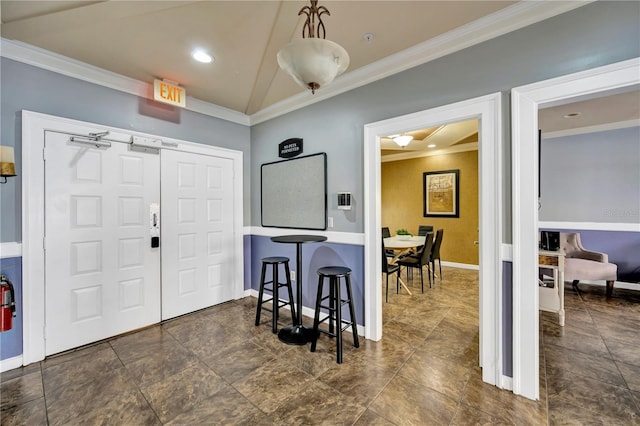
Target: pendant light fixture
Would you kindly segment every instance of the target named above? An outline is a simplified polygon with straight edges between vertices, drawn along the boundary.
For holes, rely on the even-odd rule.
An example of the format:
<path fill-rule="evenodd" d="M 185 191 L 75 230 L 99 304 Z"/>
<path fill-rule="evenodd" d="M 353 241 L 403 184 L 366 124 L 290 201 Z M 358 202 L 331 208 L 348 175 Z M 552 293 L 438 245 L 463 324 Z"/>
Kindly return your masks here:
<path fill-rule="evenodd" d="M 400 135 L 395 137 L 394 136 L 393 140 L 395 143 L 401 147 L 405 147 L 413 140 L 413 136 L 409 135 Z"/>
<path fill-rule="evenodd" d="M 325 39 L 325 27 L 321 17 L 324 14 L 331 15 L 326 7 L 317 5 L 318 1 L 311 0 L 309 6 L 304 6 L 297 15 L 305 14 L 307 17 L 302 32 L 302 39 L 293 41 L 282 48 L 277 55 L 278 63 L 281 69 L 287 73 L 301 86 L 311 90 L 313 94 L 317 89 L 330 83 L 337 76 L 343 73 L 349 65 L 349 56 L 345 49 L 336 43 Z"/>

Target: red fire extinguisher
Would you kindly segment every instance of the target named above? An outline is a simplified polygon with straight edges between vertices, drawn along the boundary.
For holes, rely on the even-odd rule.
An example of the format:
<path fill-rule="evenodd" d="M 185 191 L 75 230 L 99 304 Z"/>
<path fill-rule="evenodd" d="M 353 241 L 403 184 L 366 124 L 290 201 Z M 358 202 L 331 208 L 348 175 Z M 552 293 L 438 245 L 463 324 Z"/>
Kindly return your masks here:
<path fill-rule="evenodd" d="M 14 289 L 12 284 L 5 275 L 0 275 L 0 333 L 12 329 L 12 321 L 15 316 L 15 296 Z"/>

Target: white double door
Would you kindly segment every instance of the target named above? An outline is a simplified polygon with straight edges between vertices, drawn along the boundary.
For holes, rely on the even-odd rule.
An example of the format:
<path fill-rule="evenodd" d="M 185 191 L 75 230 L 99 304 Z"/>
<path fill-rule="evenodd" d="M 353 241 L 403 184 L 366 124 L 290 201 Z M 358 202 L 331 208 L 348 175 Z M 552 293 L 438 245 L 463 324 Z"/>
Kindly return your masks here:
<path fill-rule="evenodd" d="M 232 299 L 233 295 L 233 206 L 232 163 L 230 159 L 164 149 L 158 153 L 134 151 L 130 144 L 117 142 L 101 147 L 72 142 L 68 134 L 46 131 L 45 138 L 45 219 L 46 356 L 93 342 Z M 153 227 L 159 230 L 159 247 L 152 246 Z"/>

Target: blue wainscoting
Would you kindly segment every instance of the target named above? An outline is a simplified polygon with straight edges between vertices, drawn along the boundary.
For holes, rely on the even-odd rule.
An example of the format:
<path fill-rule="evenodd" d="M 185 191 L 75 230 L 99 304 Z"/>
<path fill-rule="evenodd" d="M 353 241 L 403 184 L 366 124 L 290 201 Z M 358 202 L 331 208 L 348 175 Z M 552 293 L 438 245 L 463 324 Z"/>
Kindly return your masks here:
<path fill-rule="evenodd" d="M 540 229 L 546 231 L 571 232 L 579 232 L 584 249 L 608 254 L 609 262 L 614 263 L 618 266 L 618 281 L 632 283 L 640 283 L 640 232 L 624 231 L 608 231 L 592 230 L 570 229 Z"/>
<path fill-rule="evenodd" d="M 10 258 L 4 258 L 0 259 L 0 273 L 6 276 L 13 283 L 16 300 L 16 316 L 13 320 L 13 329 L 0 333 L 0 360 L 4 360 L 22 355 L 23 351 L 23 333 L 22 310 L 22 274 L 21 257 L 14 257 Z"/>
<path fill-rule="evenodd" d="M 513 263 L 505 261 L 502 264 L 503 291 L 502 298 L 502 318 L 503 348 L 502 354 L 503 362 L 503 374 L 508 377 L 513 377 L 513 308 L 512 310 L 513 303 L 512 299 L 513 295 Z"/>
<path fill-rule="evenodd" d="M 345 266 L 352 269 L 351 282 L 358 325 L 364 325 L 364 246 L 360 245 L 342 244 L 327 242 L 311 243 L 302 245 L 303 295 L 303 306 L 313 310 L 315 303 L 318 278 L 317 269 L 326 266 Z M 250 243 L 245 240 L 245 289 L 251 289 L 258 290 L 261 270 L 261 259 L 270 256 L 284 256 L 289 257 L 291 270 L 296 270 L 296 245 L 275 243 L 267 236 L 260 236 L 252 235 Z M 249 243 L 251 250 L 246 250 Z M 299 277 L 298 270 L 295 277 Z"/>
<path fill-rule="evenodd" d="M 252 269 L 251 256 L 252 244 L 251 246 L 252 237 L 251 235 L 245 234 L 243 237 L 244 258 L 243 262 L 244 278 L 244 290 L 246 291 L 250 290 L 252 286 L 251 273 Z"/>

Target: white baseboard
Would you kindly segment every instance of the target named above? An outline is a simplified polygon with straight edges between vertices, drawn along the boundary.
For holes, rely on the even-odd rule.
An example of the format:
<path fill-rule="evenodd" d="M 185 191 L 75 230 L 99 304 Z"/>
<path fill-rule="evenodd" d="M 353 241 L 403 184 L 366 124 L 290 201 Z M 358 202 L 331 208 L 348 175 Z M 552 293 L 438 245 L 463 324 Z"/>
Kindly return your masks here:
<path fill-rule="evenodd" d="M 460 268 L 462 269 L 479 270 L 479 265 L 468 264 L 458 263 L 454 262 L 442 261 L 442 265 L 445 266 Z"/>
<path fill-rule="evenodd" d="M 6 359 L 4 360 L 0 360 L 0 372 L 4 372 L 24 366 L 23 365 L 23 357 L 24 356 L 20 355 L 15 357 Z"/>
<path fill-rule="evenodd" d="M 631 283 L 619 281 L 615 281 L 614 285 L 614 289 L 624 289 L 640 291 L 640 283 Z M 595 285 L 604 287 L 607 283 L 604 281 L 603 281 L 580 280 L 580 284 L 584 284 Z"/>
<path fill-rule="evenodd" d="M 513 381 L 512 377 L 507 377 L 509 376 L 502 375 L 500 378 L 500 384 L 502 389 L 513 391 Z"/>

